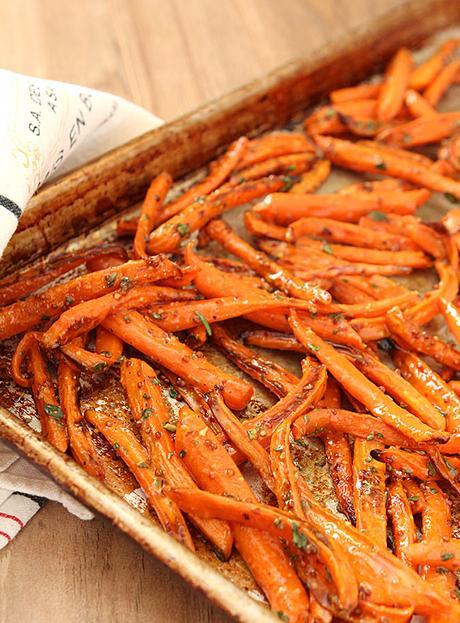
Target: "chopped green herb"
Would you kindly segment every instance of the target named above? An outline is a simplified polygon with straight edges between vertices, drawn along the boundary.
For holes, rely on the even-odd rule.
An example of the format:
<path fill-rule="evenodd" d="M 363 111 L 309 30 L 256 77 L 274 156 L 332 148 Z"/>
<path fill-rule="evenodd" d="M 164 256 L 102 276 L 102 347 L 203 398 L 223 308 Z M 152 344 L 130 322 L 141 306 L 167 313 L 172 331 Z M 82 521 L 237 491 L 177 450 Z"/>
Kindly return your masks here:
<path fill-rule="evenodd" d="M 382 433 L 378 432 L 375 435 L 377 438 L 382 439 L 384 438 L 384 435 Z"/>
<path fill-rule="evenodd" d="M 299 526 L 295 521 L 291 521 L 292 534 L 293 538 L 293 544 L 300 549 L 306 550 L 308 543 L 308 539 L 303 533 L 299 532 Z"/>
<path fill-rule="evenodd" d="M 117 273 L 112 273 L 110 274 L 105 276 L 105 281 L 107 285 L 107 287 L 113 287 L 117 278 Z"/>
<path fill-rule="evenodd" d="M 122 278 L 120 282 L 120 290 L 124 292 L 128 291 L 129 289 L 133 287 L 133 285 L 129 277 L 126 276 Z"/>
<path fill-rule="evenodd" d="M 120 449 L 119 448 L 119 444 L 120 443 L 116 442 L 113 444 L 113 448 L 116 450 Z"/>
<path fill-rule="evenodd" d="M 429 475 L 432 476 L 436 476 L 437 474 L 436 468 L 435 467 L 432 462 L 429 462 L 427 467 Z"/>
<path fill-rule="evenodd" d="M 380 170 L 385 170 L 388 168 L 383 160 L 375 165 L 376 168 Z"/>
<path fill-rule="evenodd" d="M 44 406 L 44 410 L 47 415 L 55 419 L 59 420 L 64 418 L 64 415 L 61 408 L 57 405 L 49 404 L 45 404 Z"/>
<path fill-rule="evenodd" d="M 430 492 L 433 494 L 437 494 L 439 493 L 438 489 L 434 488 L 430 488 Z"/>
<path fill-rule="evenodd" d="M 141 414 L 142 419 L 148 419 L 153 413 L 153 412 L 152 408 L 145 408 L 142 412 L 142 416 Z"/>
<path fill-rule="evenodd" d="M 198 321 L 202 323 L 205 329 L 208 336 L 212 336 L 212 330 L 208 322 L 201 312 L 196 311 L 198 312 L 195 312 L 195 317 L 196 317 Z"/>
<path fill-rule="evenodd" d="M 374 432 L 372 432 L 366 437 L 367 441 L 371 441 L 373 440 L 375 436 Z"/>
<path fill-rule="evenodd" d="M 340 321 L 344 319 L 344 315 L 341 313 L 331 313 L 330 316 L 332 319 L 334 323 L 338 323 Z"/>
<path fill-rule="evenodd" d="M 67 294 L 65 298 L 65 305 L 67 306 L 71 306 L 75 303 L 75 299 L 72 295 L 68 294 Z"/>
<path fill-rule="evenodd" d="M 179 223 L 178 223 L 176 227 L 177 232 L 178 232 L 181 237 L 185 237 L 189 231 L 190 227 L 189 224 Z"/>
<path fill-rule="evenodd" d="M 151 312 L 150 316 L 154 319 L 157 320 L 162 320 L 164 315 L 158 312 Z"/>
<path fill-rule="evenodd" d="M 107 366 L 107 364 L 103 362 L 99 362 L 93 366 L 93 371 L 96 373 L 100 373 L 106 370 Z"/>
<path fill-rule="evenodd" d="M 40 321 L 49 321 L 51 317 L 47 314 L 42 314 L 40 319 L 42 320 Z"/>
<path fill-rule="evenodd" d="M 313 351 L 316 352 L 320 350 L 320 347 L 318 346 L 308 342 L 307 345 L 308 348 Z"/>
<path fill-rule="evenodd" d="M 167 422 L 163 424 L 163 428 L 169 432 L 173 433 L 176 432 L 176 431 L 177 426 L 169 422 Z"/>
<path fill-rule="evenodd" d="M 247 431 L 247 435 L 250 440 L 255 439 L 257 435 L 257 433 L 256 429 L 250 429 Z"/>
<path fill-rule="evenodd" d="M 278 446 L 274 448 L 274 451 L 278 452 L 282 452 L 283 450 L 283 446 Z"/>
<path fill-rule="evenodd" d="M 335 109 L 331 107 L 325 111 L 324 116 L 325 119 L 329 119 L 336 115 L 336 111 Z"/>
<path fill-rule="evenodd" d="M 178 393 L 175 388 L 171 387 L 169 390 L 169 396 L 174 399 L 176 399 L 178 397 Z"/>
<path fill-rule="evenodd" d="M 136 465 L 140 468 L 148 468 L 148 464 L 145 462 L 141 462 Z"/>
<path fill-rule="evenodd" d="M 445 568 L 447 567 L 440 566 L 436 568 L 436 573 L 441 574 L 447 574 L 449 573 L 449 569 Z"/>
<path fill-rule="evenodd" d="M 275 526 L 281 528 L 282 526 L 282 520 L 279 518 L 275 518 L 273 522 Z"/>
<path fill-rule="evenodd" d="M 279 619 L 286 623 L 289 623 L 289 616 L 284 613 L 283 611 L 277 611 L 277 613 L 276 613 Z"/>
<path fill-rule="evenodd" d="M 322 251 L 329 254 L 334 255 L 334 253 L 332 247 L 327 243 L 325 243 L 322 247 Z"/>
<path fill-rule="evenodd" d="M 408 500 L 412 502 L 415 502 L 419 500 L 419 496 L 415 496 L 417 495 L 413 496 L 408 496 Z"/>
<path fill-rule="evenodd" d="M 387 221 L 388 219 L 387 215 L 384 213 L 380 211 L 371 211 L 368 216 L 375 221 Z"/>
<path fill-rule="evenodd" d="M 446 561 L 450 560 L 454 558 L 454 554 L 449 552 L 448 552 L 441 554 L 441 560 Z"/>
<path fill-rule="evenodd" d="M 178 457 L 182 459 L 186 456 L 186 452 L 183 448 L 179 453 Z"/>
<path fill-rule="evenodd" d="M 452 203 L 458 203 L 459 201 L 456 196 L 451 193 L 446 192 L 444 195 L 447 200 Z"/>

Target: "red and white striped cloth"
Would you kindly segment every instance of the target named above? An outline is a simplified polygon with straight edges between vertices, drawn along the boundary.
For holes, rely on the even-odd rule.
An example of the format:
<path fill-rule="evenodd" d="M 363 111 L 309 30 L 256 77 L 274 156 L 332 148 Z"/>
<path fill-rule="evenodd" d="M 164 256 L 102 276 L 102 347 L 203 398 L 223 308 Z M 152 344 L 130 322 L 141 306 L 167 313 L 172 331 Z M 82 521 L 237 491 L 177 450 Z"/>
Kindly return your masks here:
<path fill-rule="evenodd" d="M 160 119 L 139 106 L 113 95 L 74 85 L 33 78 L 0 69 L 0 255 L 8 242 L 29 199 L 41 183 L 72 169 L 129 140 L 162 124 Z M 48 500 L 56 501 L 82 519 L 92 519 L 92 513 L 74 499 L 40 471 L 0 441 L 0 549 L 6 546 Z"/>

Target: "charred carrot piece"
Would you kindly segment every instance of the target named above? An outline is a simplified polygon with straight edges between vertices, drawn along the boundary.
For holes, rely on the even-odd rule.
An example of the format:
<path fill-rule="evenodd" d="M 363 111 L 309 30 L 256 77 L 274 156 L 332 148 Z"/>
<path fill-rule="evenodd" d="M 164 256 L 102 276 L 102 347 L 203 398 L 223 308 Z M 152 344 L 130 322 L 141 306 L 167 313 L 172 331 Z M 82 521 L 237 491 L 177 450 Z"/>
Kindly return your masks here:
<path fill-rule="evenodd" d="M 49 349 L 56 348 L 91 330 L 101 323 L 109 315 L 116 312 L 120 309 L 143 308 L 159 301 L 166 301 L 189 300 L 194 298 L 193 292 L 187 291 L 181 291 L 166 287 L 145 285 L 132 287 L 124 282 L 118 292 L 110 293 L 95 299 L 91 299 L 76 305 L 65 311 L 61 315 L 44 334 L 42 340 L 43 345 Z"/>
<path fill-rule="evenodd" d="M 407 319 L 397 307 L 387 312 L 386 319 L 386 323 L 391 335 L 401 347 L 428 355 L 440 363 L 456 370 L 460 370 L 460 352 L 451 345 L 445 342 L 439 338 L 424 331 Z"/>
<path fill-rule="evenodd" d="M 349 141 L 317 135 L 315 139 L 316 144 L 323 152 L 325 157 L 338 166 L 356 171 L 387 175 L 406 180 L 418 186 L 432 190 L 450 194 L 460 199 L 460 182 L 439 174 L 428 167 L 413 161 L 409 158 L 391 154 L 387 151 L 383 152 L 360 144 L 354 144 Z"/>
<path fill-rule="evenodd" d="M 186 237 L 195 231 L 202 229 L 210 220 L 218 217 L 235 206 L 242 205 L 283 187 L 285 182 L 278 177 L 273 176 L 255 181 L 250 181 L 231 188 L 224 192 L 197 200 L 163 223 L 152 232 L 147 243 L 147 251 L 150 255 L 174 251 Z"/>
<path fill-rule="evenodd" d="M 308 607 L 308 598 L 306 592 L 278 541 L 279 535 L 270 536 L 259 531 L 255 531 L 248 526 L 237 526 L 232 520 L 232 526 L 236 547 L 248 565 L 255 579 L 266 595 L 273 610 L 283 612 L 290 620 L 300 623 Z M 225 493 L 234 497 L 255 502 L 255 497 L 239 470 L 225 449 L 200 416 L 186 407 L 182 407 L 179 413 L 179 420 L 176 433 L 176 452 L 185 453 L 183 459 L 190 472 L 202 489 L 221 495 Z M 196 514 L 199 508 L 187 511 Z M 169 495 L 177 497 L 172 490 Z"/>
<path fill-rule="evenodd" d="M 165 332 L 152 322 L 150 322 L 137 312 L 131 312 L 114 315 L 106 319 L 103 324 L 104 328 L 110 331 L 153 360 L 169 369 L 184 379 L 193 386 L 197 386 L 203 391 L 208 392 L 217 385 L 221 385 L 225 401 L 231 408 L 242 409 L 246 406 L 253 393 L 253 387 L 244 380 L 233 377 L 219 370 L 206 359 L 204 355 L 200 356 L 179 341 L 176 337 Z"/>
<path fill-rule="evenodd" d="M 381 89 L 381 84 L 377 83 L 373 84 L 364 83 L 356 86 L 346 87 L 332 91 L 329 95 L 330 98 L 333 103 L 339 103 L 349 101 L 364 99 L 370 99 L 377 98 Z"/>
<path fill-rule="evenodd" d="M 166 532 L 193 551 L 195 549 L 193 541 L 181 512 L 175 502 L 163 494 L 163 481 L 156 476 L 155 472 L 150 465 L 148 453 L 133 433 L 120 421 L 101 412 L 89 408 L 85 413 L 85 417 L 107 440 L 110 444 L 116 448 L 117 453 L 126 464 L 143 490 L 150 504 L 155 511 L 161 524 Z"/>
<path fill-rule="evenodd" d="M 52 317 L 61 313 L 63 309 L 111 292 L 142 283 L 151 282 L 174 275 L 180 275 L 180 269 L 173 262 L 161 256 L 151 258 L 148 262 L 143 260 L 131 261 L 115 268 L 110 268 L 78 277 L 66 283 L 60 284 L 50 288 L 42 294 L 34 295 L 23 301 L 19 301 L 0 310 L 0 339 L 5 339 L 21 332 L 26 331 L 39 323 L 45 317 Z"/>
<path fill-rule="evenodd" d="M 356 516 L 356 527 L 381 548 L 386 548 L 387 530 L 385 499 L 385 480 L 386 470 L 385 465 L 375 460 L 370 453 L 383 447 L 379 442 L 356 439 L 354 444 L 353 461 L 354 505 Z"/>
<path fill-rule="evenodd" d="M 326 304 L 330 302 L 330 294 L 318 287 L 304 283 L 280 267 L 263 253 L 257 251 L 237 235 L 224 221 L 216 220 L 209 224 L 207 228 L 208 234 L 230 252 L 244 260 L 253 270 L 259 274 L 273 286 L 282 290 L 292 297 L 308 301 L 313 305 L 320 304 Z"/>
<path fill-rule="evenodd" d="M 412 65 L 412 56 L 409 50 L 401 48 L 395 55 L 386 70 L 383 83 L 378 97 L 377 116 L 380 121 L 389 121 L 395 117 L 400 111 L 404 102 L 404 96 L 410 80 Z"/>
<path fill-rule="evenodd" d="M 426 115 L 410 122 L 391 128 L 384 129 L 377 135 L 377 139 L 391 145 L 400 146 L 407 148 L 428 144 L 436 143 L 451 135 L 458 125 L 460 120 L 460 113 L 453 112 L 449 113 L 436 113 L 426 116 Z"/>
<path fill-rule="evenodd" d="M 436 114 L 436 110 L 428 100 L 419 93 L 413 89 L 407 89 L 405 96 L 404 101 L 409 111 L 414 118 L 421 117 L 427 115 Z"/>
<path fill-rule="evenodd" d="M 173 429 L 174 425 L 170 423 L 170 412 L 164 401 L 156 373 L 149 365 L 138 359 L 133 358 L 123 361 L 121 368 L 121 381 L 127 395 L 132 414 L 139 424 L 143 441 L 148 450 L 152 467 L 162 474 L 167 485 L 173 487 L 185 487 L 191 489 L 198 488 L 175 451 L 174 444 L 169 429 Z M 233 541 L 232 535 L 228 524 L 215 520 L 205 520 L 198 516 L 191 515 L 191 519 L 201 532 L 218 548 L 224 559 L 228 559 L 231 553 Z"/>
<path fill-rule="evenodd" d="M 59 362 L 58 371 L 58 383 L 59 399 L 62 411 L 64 415 L 69 437 L 70 448 L 73 456 L 78 463 L 90 474 L 98 478 L 103 478 L 104 474 L 89 432 L 86 423 L 83 419 L 78 402 L 79 378 L 79 374 L 77 370 L 62 357 Z"/>
<path fill-rule="evenodd" d="M 41 426 L 41 434 L 48 442 L 62 452 L 66 452 L 68 445 L 68 435 L 65 417 L 56 395 L 52 379 L 38 342 L 34 339 L 28 347 L 29 369 L 32 381 L 31 387 L 36 407 L 40 418 Z"/>
<path fill-rule="evenodd" d="M 208 338 L 208 333 L 205 326 L 202 323 L 188 330 L 185 340 L 186 345 L 193 350 L 196 350 L 200 348 L 204 345 Z"/>
<path fill-rule="evenodd" d="M 95 343 L 95 352 L 103 355 L 117 361 L 123 356 L 123 341 L 99 325 L 96 330 Z"/>
<path fill-rule="evenodd" d="M 408 545 L 416 542 L 416 532 L 414 520 L 411 509 L 410 504 L 405 491 L 400 481 L 391 481 L 388 487 L 388 514 L 391 522 L 395 554 L 404 562 L 409 563 L 406 557 L 405 551 Z"/>
<path fill-rule="evenodd" d="M 264 358 L 248 348 L 240 342 L 232 338 L 221 325 L 217 324 L 213 326 L 212 338 L 217 347 L 234 363 L 241 369 L 262 384 L 279 398 L 281 398 L 287 394 L 299 380 L 296 376 L 280 365 L 273 361 Z"/>
<path fill-rule="evenodd" d="M 418 418 L 399 406 L 361 373 L 347 358 L 325 342 L 304 325 L 298 315 L 292 310 L 290 317 L 290 322 L 296 337 L 303 345 L 327 367 L 329 371 L 336 379 L 352 396 L 358 400 L 377 417 L 415 441 L 433 441 L 446 439 L 446 434 L 440 431 L 436 431 L 422 422 Z"/>
<path fill-rule="evenodd" d="M 311 169 L 302 175 L 300 181 L 293 185 L 288 192 L 295 194 L 303 194 L 315 192 L 326 180 L 329 176 L 331 168 L 329 160 L 319 160 L 312 165 Z"/>
<path fill-rule="evenodd" d="M 431 83 L 442 70 L 449 61 L 459 45 L 460 44 L 460 40 L 455 39 L 451 39 L 442 44 L 438 50 L 428 59 L 416 68 L 413 71 L 410 80 L 410 86 L 415 89 L 420 91 L 427 87 Z"/>
<path fill-rule="evenodd" d="M 239 163 L 239 168 L 244 168 L 271 158 L 291 154 L 303 152 L 313 152 L 315 151 L 305 135 L 300 133 L 274 132 L 252 140 L 248 144 L 246 152 L 244 156 Z"/>
<path fill-rule="evenodd" d="M 160 209 L 165 198 L 171 187 L 173 181 L 171 176 L 167 173 L 163 172 L 153 180 L 150 185 L 142 205 L 134 240 L 134 254 L 137 259 L 146 258 L 146 241 L 157 220 Z"/>
<path fill-rule="evenodd" d="M 246 212 L 244 216 L 244 223 L 247 230 L 253 235 L 257 237 L 265 237 L 280 240 L 285 240 L 287 231 L 286 228 L 275 225 L 273 223 L 269 223 L 257 216 L 252 210 Z"/>
<path fill-rule="evenodd" d="M 275 193 L 269 194 L 263 201 L 254 207 L 254 212 L 265 220 L 274 222 L 279 225 L 287 225 L 305 217 L 327 218 L 342 221 L 356 222 L 363 216 L 375 211 L 390 212 L 405 214 L 412 214 L 427 198 L 425 191 L 414 190 L 410 191 L 393 191 L 386 194 L 382 192 L 375 194 L 369 193 L 361 195 L 352 201 L 346 196 L 338 194 L 321 195 L 307 194 Z"/>
<path fill-rule="evenodd" d="M 13 354 L 11 362 L 11 374 L 15 383 L 21 387 L 26 388 L 30 388 L 32 384 L 32 379 L 27 369 L 26 360 L 29 355 L 31 345 L 41 339 L 41 334 L 37 332 L 27 332 L 20 340 Z"/>
<path fill-rule="evenodd" d="M 232 144 L 222 157 L 212 163 L 210 167 L 209 175 L 186 191 L 176 200 L 167 204 L 158 215 L 157 222 L 165 222 L 202 197 L 208 195 L 219 187 L 229 176 L 242 159 L 247 151 L 249 140 L 245 137 L 241 137 Z"/>
<path fill-rule="evenodd" d="M 452 84 L 455 83 L 460 67 L 460 60 L 456 59 L 445 66 L 425 90 L 423 95 L 430 105 L 436 108 L 443 96 Z"/>
<path fill-rule="evenodd" d="M 362 351 L 350 355 L 356 367 L 379 387 L 383 387 L 386 391 L 390 395 L 401 404 L 404 404 L 409 411 L 415 415 L 423 422 L 432 428 L 443 430 L 446 428 L 446 423 L 445 416 L 421 393 L 402 377 L 387 366 L 371 353 L 367 351 Z"/>
<path fill-rule="evenodd" d="M 299 154 L 285 155 L 269 159 L 252 165 L 246 168 L 240 169 L 233 175 L 230 181 L 236 184 L 252 180 L 256 180 L 274 174 L 283 174 L 296 176 L 309 169 L 315 158 L 314 154 L 310 153 L 303 153 Z"/>

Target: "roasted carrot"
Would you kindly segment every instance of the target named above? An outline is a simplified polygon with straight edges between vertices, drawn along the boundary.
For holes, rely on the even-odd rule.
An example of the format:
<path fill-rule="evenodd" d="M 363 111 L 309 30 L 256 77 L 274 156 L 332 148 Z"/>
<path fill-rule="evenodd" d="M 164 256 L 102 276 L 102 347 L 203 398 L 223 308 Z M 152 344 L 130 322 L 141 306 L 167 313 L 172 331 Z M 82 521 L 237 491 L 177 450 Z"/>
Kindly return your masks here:
<path fill-rule="evenodd" d="M 425 441 L 446 440 L 446 434 L 440 431 L 436 431 L 420 421 L 418 418 L 396 404 L 375 385 L 364 376 L 347 358 L 325 342 L 304 325 L 296 313 L 292 311 L 290 317 L 290 322 L 296 337 L 315 356 L 327 367 L 329 371 L 344 388 L 372 412 L 375 416 L 380 418 L 400 432 L 417 441 Z"/>
<path fill-rule="evenodd" d="M 108 331 L 101 326 L 96 328 L 95 345 L 95 352 L 103 355 L 117 361 L 122 357 L 124 344 L 119 338 Z"/>
<path fill-rule="evenodd" d="M 202 228 L 211 220 L 218 217 L 235 206 L 242 205 L 283 187 L 285 182 L 278 177 L 273 176 L 255 181 L 250 181 L 230 188 L 224 192 L 197 200 L 163 223 L 152 232 L 147 243 L 147 250 L 150 255 L 174 251 L 184 239 L 194 232 Z"/>
<path fill-rule="evenodd" d="M 186 345 L 193 350 L 199 349 L 204 345 L 208 338 L 208 332 L 206 328 L 202 323 L 188 330 L 185 340 Z"/>
<path fill-rule="evenodd" d="M 195 483 L 175 451 L 174 444 L 168 428 L 175 428 L 170 422 L 170 413 L 164 401 L 156 373 L 149 365 L 138 359 L 133 358 L 123 361 L 121 368 L 121 381 L 126 392 L 132 413 L 139 424 L 143 441 L 148 450 L 151 463 L 153 468 L 164 477 L 166 484 L 173 487 L 186 487 L 190 489 L 197 488 Z M 191 515 L 191 520 L 218 549 L 224 559 L 228 559 L 231 553 L 233 540 L 228 524 L 215 520 L 205 520 L 198 516 Z"/>
<path fill-rule="evenodd" d="M 61 346 L 61 351 L 69 358 L 83 368 L 94 373 L 100 373 L 104 372 L 111 366 L 118 363 L 119 356 L 117 356 L 117 350 L 112 350 L 109 355 L 104 352 L 94 352 L 87 349 L 86 346 L 87 336 L 81 335 L 70 342 Z M 118 347 L 121 345 L 118 342 Z"/>
<path fill-rule="evenodd" d="M 244 156 L 238 164 L 240 168 L 244 168 L 265 160 L 279 156 L 290 154 L 305 152 L 314 152 L 314 149 L 304 134 L 291 132 L 274 132 L 252 140 L 248 144 L 246 152 Z"/>
<path fill-rule="evenodd" d="M 370 193 L 374 193 L 384 191 L 391 191 L 406 190 L 408 186 L 404 181 L 392 178 L 387 179 L 369 180 L 354 183 L 341 188 L 337 192 L 338 194 L 352 196 Z M 429 165 L 432 161 L 427 158 L 427 162 Z M 365 141 L 361 141 L 361 145 L 365 143 Z"/>
<path fill-rule="evenodd" d="M 423 94 L 425 99 L 434 107 L 438 105 L 441 99 L 450 86 L 454 83 L 458 75 L 460 68 L 460 60 L 456 59 L 446 65 L 434 79 L 425 90 Z"/>
<path fill-rule="evenodd" d="M 416 541 L 416 530 L 411 508 L 405 491 L 400 481 L 391 481 L 388 487 L 388 514 L 391 522 L 395 554 L 404 562 L 409 564 L 405 554 L 406 547 Z"/>
<path fill-rule="evenodd" d="M 381 89 L 381 84 L 377 83 L 367 84 L 369 83 L 363 83 L 356 86 L 346 87 L 332 91 L 329 95 L 332 102 L 337 103 L 362 99 L 370 99 L 375 98 L 378 96 Z"/>
<path fill-rule="evenodd" d="M 413 70 L 410 80 L 410 86 L 415 89 L 420 91 L 427 87 L 443 69 L 443 67 L 447 64 L 459 45 L 460 44 L 460 40 L 454 39 L 450 39 L 441 45 L 435 53 L 423 63 Z"/>
<path fill-rule="evenodd" d="M 406 549 L 406 554 L 408 558 L 414 565 L 427 564 L 438 567 L 442 567 L 448 570 L 457 570 L 460 566 L 460 539 L 452 539 L 440 540 L 437 542 L 421 542 L 409 545 Z"/>
<path fill-rule="evenodd" d="M 120 421 L 99 411 L 89 409 L 85 411 L 84 416 L 107 440 L 115 448 L 117 453 L 127 465 L 142 488 L 150 504 L 155 511 L 161 524 L 167 533 L 174 537 L 193 551 L 195 549 L 193 541 L 181 512 L 175 502 L 163 494 L 163 480 L 157 477 L 154 470 L 150 465 L 148 453 L 132 432 Z"/>
<path fill-rule="evenodd" d="M 158 215 L 163 202 L 173 182 L 172 177 L 167 173 L 163 172 L 154 179 L 150 185 L 142 205 L 134 240 L 134 254 L 137 259 L 146 258 L 146 241 L 157 220 Z"/>
<path fill-rule="evenodd" d="M 147 320 L 137 312 L 131 311 L 127 313 L 115 314 L 105 320 L 103 326 L 153 360 L 163 365 L 180 376 L 193 386 L 197 386 L 204 391 L 209 391 L 217 385 L 222 386 L 223 395 L 226 402 L 230 407 L 237 409 L 243 409 L 247 404 L 253 393 L 252 387 L 245 381 L 229 375 L 219 370 L 214 366 L 200 353 L 196 353 L 180 342 L 176 337 L 165 332 L 152 322 Z"/>
<path fill-rule="evenodd" d="M 460 340 L 460 313 L 457 307 L 452 303 L 441 297 L 441 298 L 437 300 L 438 306 L 452 335 L 459 344 Z"/>
<path fill-rule="evenodd" d="M 280 398 L 286 395 L 299 380 L 296 376 L 280 365 L 268 359 L 262 357 L 242 344 L 242 343 L 232 338 L 228 332 L 219 324 L 214 324 L 212 336 L 213 341 L 222 352 L 242 370 L 258 381 L 273 393 Z"/>
<path fill-rule="evenodd" d="M 245 213 L 244 218 L 244 222 L 247 230 L 253 235 L 257 237 L 265 237 L 280 240 L 285 240 L 287 231 L 286 228 L 275 225 L 272 223 L 268 223 L 258 216 L 251 210 Z"/>
<path fill-rule="evenodd" d="M 236 184 L 252 180 L 256 180 L 274 174 L 282 174 L 296 176 L 309 169 L 315 158 L 314 154 L 310 153 L 301 153 L 279 156 L 268 159 L 237 171 L 230 180 L 230 182 Z"/>
<path fill-rule="evenodd" d="M 404 96 L 409 83 L 412 66 L 412 55 L 407 49 L 401 48 L 395 55 L 386 70 L 383 83 L 378 96 L 377 116 L 380 121 L 389 121 L 395 117 L 400 111 L 404 101 Z"/>
<path fill-rule="evenodd" d="M 64 307 L 70 307 L 93 298 L 131 286 L 147 282 L 153 282 L 166 277 L 180 275 L 180 268 L 169 260 L 161 256 L 147 260 L 130 261 L 115 268 L 110 268 L 78 277 L 66 283 L 59 284 L 48 289 L 42 294 L 34 295 L 23 301 L 19 301 L 0 310 L 0 339 L 6 339 L 18 333 L 28 330 L 43 320 L 60 314 Z"/>
<path fill-rule="evenodd" d="M 377 102 L 373 99 L 364 99 L 362 100 L 354 100 L 317 108 L 304 122 L 305 130 L 310 134 L 340 134 L 346 131 L 349 119 L 357 123 L 361 121 L 370 122 L 375 125 Z"/>
<path fill-rule="evenodd" d="M 458 126 L 460 121 L 460 113 L 455 112 L 443 113 L 436 113 L 425 115 L 417 119 L 392 128 L 388 128 L 383 130 L 377 135 L 377 139 L 391 145 L 400 146 L 407 148 L 438 142 L 452 134 Z"/>
<path fill-rule="evenodd" d="M 300 181 L 296 183 L 290 188 L 288 192 L 296 194 L 303 194 L 315 192 L 326 180 L 330 174 L 331 168 L 329 161 L 325 160 L 319 160 L 312 164 L 311 169 L 302 175 Z"/>
<path fill-rule="evenodd" d="M 302 585 L 278 541 L 278 535 L 270 536 L 245 526 L 232 525 L 236 547 L 248 565 L 254 577 L 266 595 L 273 610 L 280 611 L 291 620 L 298 623 L 302 621 L 308 608 L 308 598 Z M 186 407 L 182 407 L 179 414 L 175 445 L 177 453 L 185 453 L 183 460 L 200 487 L 205 490 L 221 495 L 225 493 L 234 497 L 255 502 L 255 497 L 239 470 L 217 438 L 205 423 L 200 416 Z M 172 490 L 169 495 L 177 497 Z M 197 510 L 188 509 L 193 513 Z"/>
<path fill-rule="evenodd" d="M 28 388 L 32 386 L 32 379 L 26 365 L 26 359 L 28 358 L 31 345 L 41 339 L 41 334 L 37 332 L 26 332 L 17 345 L 12 357 L 11 364 L 11 374 L 15 383 L 21 387 Z"/>
<path fill-rule="evenodd" d="M 415 514 L 422 513 L 425 507 L 426 502 L 424 492 L 418 483 L 412 478 L 404 478 L 402 481 L 403 486 L 412 509 L 412 513 Z"/>
<path fill-rule="evenodd" d="M 439 312 L 439 301 L 442 297 L 447 301 L 452 301 L 458 293 L 458 280 L 456 272 L 450 265 L 438 261 L 434 264 L 439 277 L 439 282 L 435 288 L 431 291 L 426 293 L 423 299 L 418 303 L 413 306 L 408 308 L 406 312 L 407 317 L 414 325 L 421 325 L 425 324 L 434 318 Z"/>
<path fill-rule="evenodd" d="M 68 363 L 63 357 L 59 360 L 58 373 L 58 382 L 59 400 L 64 417 L 68 432 L 70 448 L 73 456 L 78 463 L 90 474 L 99 478 L 103 478 L 104 474 L 89 432 L 86 423 L 83 419 L 78 402 L 79 378 L 79 373 L 73 365 Z"/>
<path fill-rule="evenodd" d="M 427 115 L 436 114 L 436 110 L 431 104 L 428 100 L 419 93 L 413 89 L 407 89 L 405 96 L 404 101 L 412 116 L 416 117 L 421 117 Z"/>
<path fill-rule="evenodd" d="M 359 144 L 354 144 L 349 141 L 317 135 L 315 139 L 316 144 L 323 152 L 325 157 L 338 166 L 362 172 L 381 174 L 406 180 L 418 186 L 432 190 L 451 194 L 455 198 L 460 198 L 460 182 L 439 174 L 426 166 L 415 162 L 409 158 L 384 152 L 380 154 L 378 150 Z"/>
<path fill-rule="evenodd" d="M 423 481 L 427 481 L 430 479 L 439 479 L 440 475 L 434 466 L 430 461 L 429 457 L 423 454 L 405 451 L 399 448 L 390 447 L 388 448 L 379 450 L 374 453 L 375 457 L 390 467 L 395 472 L 402 477 L 409 475 Z"/>
<path fill-rule="evenodd" d="M 305 353 L 306 349 L 294 336 L 285 333 L 262 330 L 249 330 L 244 333 L 244 338 L 247 343 L 256 346 L 273 350 L 289 351 L 294 352 Z"/>

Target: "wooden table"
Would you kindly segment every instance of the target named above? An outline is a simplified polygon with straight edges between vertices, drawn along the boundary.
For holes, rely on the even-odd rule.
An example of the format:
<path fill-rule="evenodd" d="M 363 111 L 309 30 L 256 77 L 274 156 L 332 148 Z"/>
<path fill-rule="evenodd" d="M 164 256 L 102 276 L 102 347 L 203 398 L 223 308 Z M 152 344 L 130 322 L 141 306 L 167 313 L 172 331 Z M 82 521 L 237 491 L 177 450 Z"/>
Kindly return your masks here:
<path fill-rule="evenodd" d="M 297 55 L 308 53 L 327 41 L 402 2 L 394 0 L 80 0 L 76 3 L 63 3 L 59 0 L 4 0 L 0 5 L 2 32 L 0 43 L 1 65 L 7 69 L 48 78 L 79 83 L 126 97 L 169 120 L 258 76 Z M 155 623 L 221 623 L 230 621 L 226 616 L 102 518 L 82 523 L 55 504 L 47 504 L 12 544 L 0 552 L 0 623 L 58 623 L 110 623 L 144 621 Z"/>

